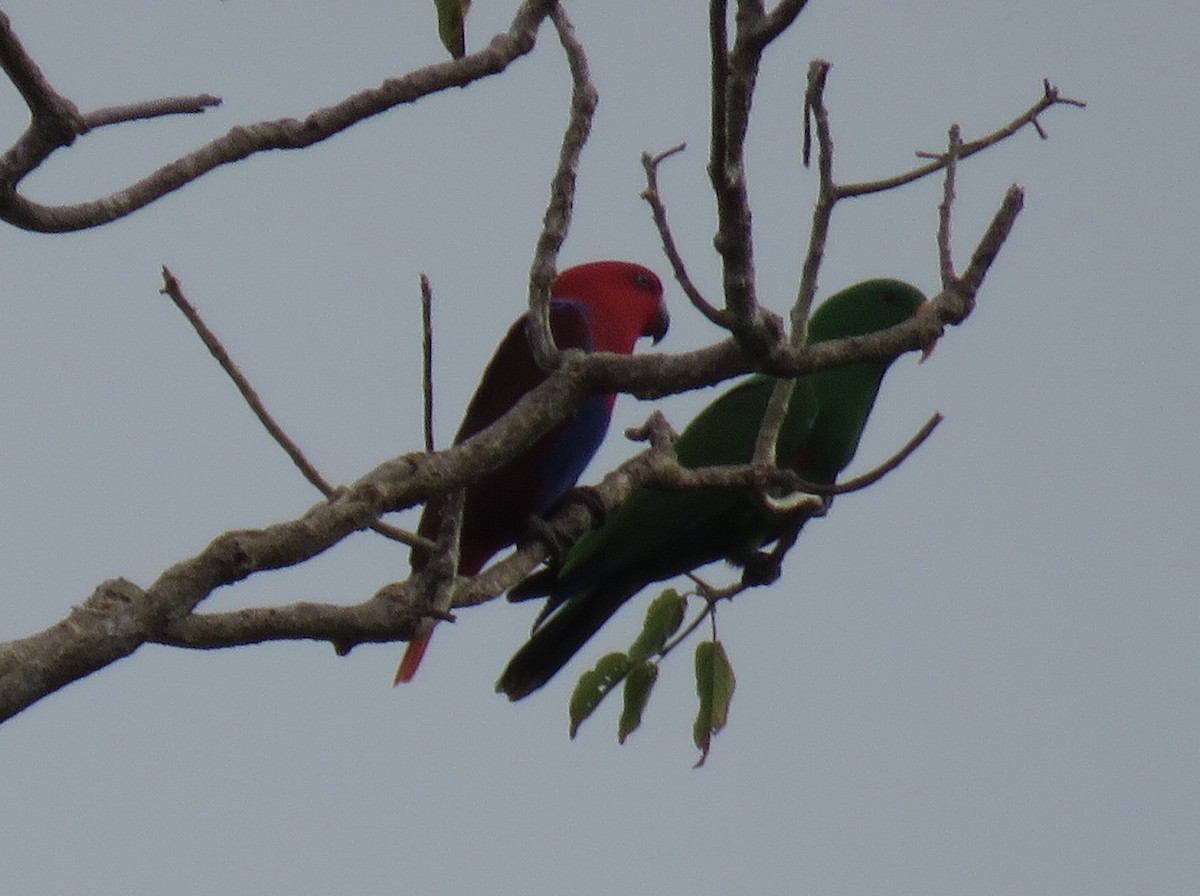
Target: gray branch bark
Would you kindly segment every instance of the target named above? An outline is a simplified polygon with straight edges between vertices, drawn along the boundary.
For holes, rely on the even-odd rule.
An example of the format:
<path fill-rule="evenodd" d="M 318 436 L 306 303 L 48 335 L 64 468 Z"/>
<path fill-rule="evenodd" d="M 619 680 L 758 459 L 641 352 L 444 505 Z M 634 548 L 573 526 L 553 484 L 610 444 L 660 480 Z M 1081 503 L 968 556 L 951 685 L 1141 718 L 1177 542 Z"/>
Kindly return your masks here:
<path fill-rule="evenodd" d="M 303 119 L 281 119 L 234 127 L 227 134 L 164 166 L 127 187 L 100 198 L 71 205 L 46 206 L 24 197 L 17 191 L 22 180 L 54 153 L 95 129 L 135 120 L 175 114 L 201 112 L 221 101 L 211 96 L 163 99 L 80 113 L 74 103 L 57 93 L 19 41 L 7 16 L 0 10 L 0 65 L 20 92 L 31 114 L 30 127 L 0 159 L 0 220 L 29 231 L 66 232 L 96 227 L 117 220 L 159 199 L 215 169 L 267 150 L 300 149 L 322 141 L 367 119 L 426 96 L 503 72 L 513 61 L 533 50 L 540 25 L 557 5 L 553 0 L 524 0 L 507 31 L 494 37 L 486 47 L 461 59 L 429 65 L 357 93 L 336 104 L 315 111 Z"/>

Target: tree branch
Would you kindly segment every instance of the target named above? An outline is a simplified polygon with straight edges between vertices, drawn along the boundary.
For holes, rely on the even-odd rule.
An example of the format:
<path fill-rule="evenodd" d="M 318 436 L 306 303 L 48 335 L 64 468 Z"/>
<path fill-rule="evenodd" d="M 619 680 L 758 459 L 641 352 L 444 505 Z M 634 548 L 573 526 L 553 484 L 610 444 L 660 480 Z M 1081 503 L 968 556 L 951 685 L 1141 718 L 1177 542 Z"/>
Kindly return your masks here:
<path fill-rule="evenodd" d="M 0 65 L 18 90 L 30 111 L 34 123 L 59 124 L 64 134 L 73 135 L 81 125 L 81 117 L 75 105 L 54 90 L 40 68 L 28 54 L 16 35 L 6 14 L 0 11 Z"/>
<path fill-rule="evenodd" d="M 92 111 L 83 116 L 83 126 L 87 131 L 110 125 L 181 114 L 201 114 L 209 108 L 219 106 L 222 102 L 221 98 L 207 94 L 192 96 L 170 97 L 123 105 L 104 107 Z"/>
<path fill-rule="evenodd" d="M 241 371 L 221 342 L 203 320 L 195 308 L 184 295 L 180 283 L 170 270 L 164 264 L 162 271 L 164 285 L 160 292 L 168 296 L 193 328 L 209 352 L 232 381 L 261 424 L 288 456 L 307 481 L 328 498 L 335 490 L 308 460 L 301 450 L 269 413 L 255 389 Z"/>
<path fill-rule="evenodd" d="M 652 156 L 647 152 L 643 152 L 641 159 L 647 180 L 647 188 L 639 195 L 650 205 L 654 222 L 660 236 L 664 253 L 672 267 L 676 279 L 694 307 L 702 313 L 709 321 L 726 330 L 731 328 L 729 314 L 709 303 L 690 278 L 667 221 L 666 209 L 658 189 L 657 171 L 660 164 L 668 158 L 681 152 L 686 148 L 686 144 L 681 143 L 676 146 Z"/>
<path fill-rule="evenodd" d="M 306 480 L 327 498 L 332 497 L 336 490 L 308 460 L 302 451 L 274 419 L 252 385 L 234 361 L 218 338 L 208 327 L 194 307 L 186 298 L 178 281 L 167 267 L 163 266 L 164 287 L 161 292 L 169 296 L 194 329 L 210 353 L 233 382 L 241 395 L 257 418 L 277 444 L 283 449 Z M 370 527 L 386 537 L 410 546 L 433 547 L 428 539 L 376 520 Z"/>
<path fill-rule="evenodd" d="M 1038 121 L 1038 115 L 1055 105 L 1066 105 L 1078 108 L 1086 108 L 1086 103 L 1080 100 L 1062 97 L 1057 87 L 1044 79 L 1043 84 L 1043 97 L 1029 109 L 1007 124 L 989 134 L 975 140 L 962 143 L 957 156 L 958 160 L 965 159 L 1010 137 L 1026 126 L 1031 125 L 1044 140 L 1048 137 Z M 894 189 L 920 179 L 942 169 L 945 165 L 945 155 L 932 155 L 934 161 L 905 173 L 874 181 L 838 186 L 838 193 L 843 199 Z M 932 157 L 929 153 L 917 152 L 918 157 Z"/>
<path fill-rule="evenodd" d="M 760 18 L 761 6 L 740 0 L 736 17 L 737 29 L 733 50 L 728 43 L 727 4 L 722 0 L 711 0 L 709 17 L 711 61 L 713 75 L 711 136 L 709 174 L 717 207 L 718 227 L 712 243 L 722 259 L 722 282 L 727 314 L 735 336 L 753 356 L 764 356 L 778 345 L 782 336 L 782 326 L 777 317 L 760 306 L 755 294 L 752 227 L 746 182 L 744 146 L 762 46 L 745 38 L 748 32 Z"/>
<path fill-rule="evenodd" d="M 426 274 L 421 273 L 419 279 L 421 291 L 422 341 L 422 384 L 423 406 L 423 429 L 425 450 L 431 452 L 435 450 L 434 435 L 433 339 L 432 308 L 433 297 L 430 282 Z"/>
<path fill-rule="evenodd" d="M 556 2 L 552 7 L 551 15 L 567 58 L 572 79 L 572 93 L 568 120 L 561 143 L 559 163 L 551 183 L 551 195 L 544 217 L 543 227 L 536 244 L 530 277 L 529 305 L 533 324 L 528 331 L 534 357 L 546 370 L 554 370 L 561 362 L 562 354 L 554 343 L 549 320 L 550 290 L 555 274 L 557 256 L 570 225 L 580 156 L 590 134 L 593 115 L 598 102 L 598 93 L 591 80 L 586 54 L 564 10 Z"/>
<path fill-rule="evenodd" d="M 824 103 L 824 91 L 831 64 L 824 59 L 812 60 L 809 66 L 804 106 L 804 163 L 808 166 L 811 143 L 810 120 L 816 131 L 818 150 L 818 194 L 814 206 L 808 248 L 803 263 L 797 296 L 791 314 L 793 344 L 802 344 L 805 337 L 807 322 L 817 287 L 817 275 L 823 256 L 833 211 L 838 198 L 836 185 L 833 178 L 833 141 L 828 112 Z"/>
<path fill-rule="evenodd" d="M 99 226 L 127 215 L 159 199 L 219 167 L 267 150 L 303 148 L 324 140 L 370 117 L 451 87 L 459 87 L 504 71 L 511 62 L 533 49 L 540 24 L 556 5 L 554 0 L 524 0 L 507 31 L 494 37 L 485 48 L 459 59 L 426 66 L 357 93 L 336 104 L 315 111 L 302 120 L 288 118 L 235 127 L 221 137 L 168 164 L 131 185 L 102 198 L 71 205 L 45 206 L 27 199 L 17 192 L 20 181 L 60 148 L 66 147 L 92 128 L 159 115 L 198 111 L 217 102 L 209 97 L 156 100 L 124 107 L 109 107 L 82 116 L 71 102 L 56 93 L 17 39 L 6 16 L 0 13 L 0 63 L 30 108 L 33 121 L 26 133 L 0 159 L 0 219 L 25 230 L 45 232 L 73 231 Z"/>

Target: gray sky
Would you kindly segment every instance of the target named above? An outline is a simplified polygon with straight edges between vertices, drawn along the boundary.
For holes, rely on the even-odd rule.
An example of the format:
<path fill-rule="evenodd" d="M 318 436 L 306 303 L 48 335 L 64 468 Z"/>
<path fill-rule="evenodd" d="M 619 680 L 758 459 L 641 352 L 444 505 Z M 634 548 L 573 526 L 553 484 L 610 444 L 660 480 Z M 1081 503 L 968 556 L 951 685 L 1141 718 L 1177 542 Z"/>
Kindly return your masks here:
<path fill-rule="evenodd" d="M 0 871 L 8 893 L 456 893 L 1189 894 L 1200 888 L 1198 495 L 1195 284 L 1200 225 L 1195 176 L 1200 8 L 1189 2 L 814 3 L 762 68 L 749 160 L 762 297 L 783 310 L 792 295 L 816 177 L 798 165 L 801 97 L 808 60 L 827 57 L 840 179 L 872 179 L 910 166 L 914 149 L 939 150 L 952 120 L 976 137 L 1032 105 L 1046 76 L 1090 107 L 1047 114 L 1048 142 L 1029 131 L 962 167 L 954 236 L 962 263 L 1010 182 L 1027 187 L 1027 206 L 984 287 L 977 313 L 920 368 L 907 356 L 891 372 L 854 469 L 888 456 L 936 408 L 948 420 L 902 469 L 807 530 L 781 582 L 721 610 L 720 629 L 739 676 L 732 716 L 704 770 L 692 771 L 690 659 L 667 662 L 644 729 L 619 748 L 611 709 L 566 739 L 567 675 L 516 707 L 491 692 L 496 675 L 526 633 L 533 609 L 494 603 L 439 629 L 415 685 L 390 688 L 400 646 L 366 646 L 339 660 L 326 645 L 287 644 L 206 654 L 150 647 L 35 706 L 0 729 Z M 563 56 L 549 33 L 534 54 L 500 78 L 396 110 L 309 151 L 258 157 L 209 176 L 130 218 L 93 232 L 52 237 L 2 230 L 0 638 L 48 626 L 112 575 L 145 584 L 221 532 L 296 517 L 316 500 L 164 297 L 158 267 L 167 263 L 283 423 L 330 479 L 344 482 L 419 442 L 417 272 L 430 274 L 437 294 L 438 435 L 448 442 L 485 359 L 519 310 L 567 103 Z M 118 187 L 235 124 L 300 114 L 441 56 L 429 2 L 359 2 L 350 17 L 328 2 L 74 3 L 30 0 L 2 6 L 53 84 L 85 109 L 169 94 L 214 92 L 226 100 L 213 114 L 107 129 L 58 154 L 26 187 L 41 202 L 76 202 Z M 570 4 L 602 94 L 564 263 L 621 256 L 667 271 L 643 202 L 639 153 L 687 140 L 692 148 L 662 171 L 662 188 L 693 276 L 717 294 L 706 174 L 706 42 L 703 4 Z M 821 295 L 868 276 L 891 275 L 936 287 L 934 230 L 941 183 L 932 180 L 837 210 Z M 367 534 L 302 567 L 217 592 L 208 610 L 306 599 L 357 602 L 408 570 L 403 550 Z M 682 351 L 716 338 L 672 285 L 673 329 L 663 348 Z M 652 410 L 626 397 L 587 480 L 630 454 L 620 432 Z M 474 47 L 506 25 L 514 4 L 479 1 L 467 26 Z M 645 604 L 636 601 L 584 655 L 626 645 Z M 18 95 L 0 89 L 4 146 L 26 125 Z M 712 396 L 699 393 L 659 404 L 678 426 Z"/>

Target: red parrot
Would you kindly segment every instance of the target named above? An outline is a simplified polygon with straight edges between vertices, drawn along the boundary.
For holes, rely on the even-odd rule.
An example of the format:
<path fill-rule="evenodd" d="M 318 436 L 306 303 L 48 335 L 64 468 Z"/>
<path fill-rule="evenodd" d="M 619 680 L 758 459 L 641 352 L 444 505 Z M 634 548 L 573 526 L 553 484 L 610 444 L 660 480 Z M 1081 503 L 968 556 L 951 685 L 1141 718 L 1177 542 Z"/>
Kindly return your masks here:
<path fill-rule="evenodd" d="M 516 542 L 527 530 L 530 517 L 543 515 L 577 480 L 600 445 L 607 429 L 616 395 L 605 394 L 588 397 L 574 415 L 561 422 L 507 464 L 491 472 L 466 490 L 457 575 L 475 575 L 494 554 Z M 652 337 L 656 344 L 665 334 L 669 323 L 660 279 L 647 268 L 624 261 L 598 261 L 562 270 L 551 286 L 550 324 L 558 347 L 631 354 L 638 337 Z M 457 445 L 495 422 L 548 376 L 535 361 L 527 336 L 528 312 L 512 325 L 486 368 L 454 440 Z M 396 675 L 396 684 L 413 679 L 432 634 L 432 619 L 424 633 L 410 641 Z M 428 502 L 418 525 L 418 534 L 435 539 L 439 528 L 441 501 Z M 428 552 L 414 547 L 409 558 L 413 572 L 420 571 L 429 560 Z"/>

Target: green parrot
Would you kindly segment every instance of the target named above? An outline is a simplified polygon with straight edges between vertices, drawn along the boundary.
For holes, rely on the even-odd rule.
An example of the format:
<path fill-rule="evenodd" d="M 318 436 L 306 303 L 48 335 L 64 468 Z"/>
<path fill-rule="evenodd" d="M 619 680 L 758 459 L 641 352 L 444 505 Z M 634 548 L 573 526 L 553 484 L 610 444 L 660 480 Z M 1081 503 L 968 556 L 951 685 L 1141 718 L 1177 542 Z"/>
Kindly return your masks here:
<path fill-rule="evenodd" d="M 575 542 L 558 567 L 534 574 L 511 591 L 510 600 L 548 596 L 530 639 L 512 658 L 497 683 L 497 690 L 517 701 L 544 685 L 625 602 L 649 583 L 668 579 L 722 558 L 743 567 L 749 580 L 763 584 L 778 575 L 777 562 L 764 569 L 762 548 L 776 541 L 793 539 L 809 513 L 771 510 L 756 491 L 743 488 L 713 488 L 679 491 L 641 487 L 599 527 Z M 853 457 L 890 359 L 829 368 L 797 379 L 777 443 L 777 463 L 795 470 L 804 480 L 830 484 Z M 739 383 L 703 410 L 678 438 L 675 447 L 679 463 L 688 468 L 749 463 L 775 378 L 758 374 Z M 830 296 L 810 317 L 808 344 L 868 334 L 904 322 L 929 304 L 917 288 L 898 280 L 872 279 Z"/>

